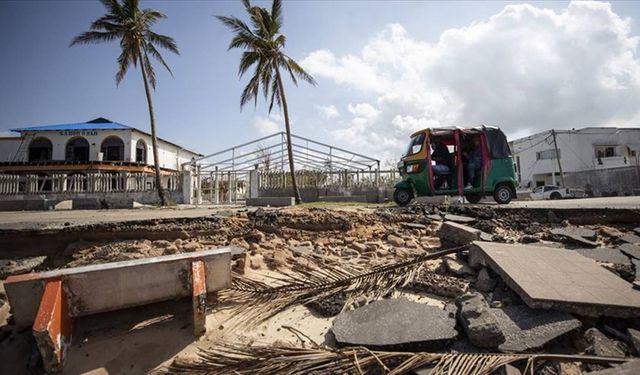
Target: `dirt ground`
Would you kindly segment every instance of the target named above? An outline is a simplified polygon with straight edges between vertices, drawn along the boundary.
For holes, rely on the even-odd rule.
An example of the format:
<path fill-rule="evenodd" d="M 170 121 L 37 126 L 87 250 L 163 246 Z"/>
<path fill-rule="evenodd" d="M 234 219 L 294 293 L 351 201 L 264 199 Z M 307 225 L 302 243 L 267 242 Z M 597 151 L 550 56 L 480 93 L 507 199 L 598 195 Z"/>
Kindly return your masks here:
<path fill-rule="evenodd" d="M 568 245 L 550 233 L 551 229 L 577 227 L 594 230 L 597 234 L 595 240 L 601 246 L 613 246 L 621 235 L 633 232 L 633 224 L 595 224 L 577 225 L 566 219 L 550 217 L 546 212 L 515 209 L 500 211 L 494 206 L 464 206 L 436 207 L 419 205 L 405 208 L 340 207 L 336 208 L 238 209 L 207 212 L 207 216 L 172 218 L 131 222 L 110 222 L 62 229 L 45 234 L 54 238 L 65 238 L 62 250 L 45 252 L 46 258 L 30 269 L 20 268 L 21 260 L 15 257 L 4 262 L 0 279 L 18 273 L 72 267 L 194 251 L 225 246 L 234 248 L 233 270 L 247 277 L 259 279 L 303 268 L 348 266 L 352 270 L 362 270 L 411 258 L 417 254 L 426 254 L 451 245 L 438 239 L 437 233 L 445 213 L 465 215 L 475 220 L 472 225 L 495 242 L 535 243 L 561 247 Z M 193 357 L 199 350 L 222 340 L 247 344 L 260 343 L 290 342 L 298 345 L 309 344 L 309 340 L 331 346 L 335 345 L 330 329 L 333 318 L 312 306 L 294 306 L 253 328 L 230 330 L 225 326 L 228 316 L 212 307 L 207 317 L 207 334 L 196 341 L 191 333 L 191 301 L 171 301 L 162 303 L 81 318 L 76 321 L 75 333 L 64 371 L 69 374 L 137 374 L 161 369 L 177 357 Z M 4 290 L 0 288 L 0 374 L 41 374 L 38 357 L 29 328 L 16 327 L 12 322 Z M 425 290 L 401 290 L 401 294 L 413 300 L 443 308 L 455 295 L 440 281 Z M 439 275 L 449 284 L 469 285 L 475 281 L 475 275 L 463 275 L 440 259 L 428 262 L 424 270 Z M 602 264 L 625 279 L 633 278 L 634 268 Z M 304 333 L 304 337 L 287 328 L 292 327 Z M 573 344 L 572 350 L 579 350 L 581 343 Z"/>

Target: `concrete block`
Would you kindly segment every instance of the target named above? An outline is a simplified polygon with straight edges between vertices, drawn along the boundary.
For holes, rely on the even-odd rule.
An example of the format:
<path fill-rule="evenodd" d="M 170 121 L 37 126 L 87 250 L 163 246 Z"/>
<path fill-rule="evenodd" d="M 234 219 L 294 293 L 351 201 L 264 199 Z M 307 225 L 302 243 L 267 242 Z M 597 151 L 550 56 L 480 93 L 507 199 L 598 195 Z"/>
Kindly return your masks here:
<path fill-rule="evenodd" d="M 449 221 L 443 223 L 438 233 L 439 239 L 447 241 L 459 245 L 465 245 L 480 239 L 481 231 L 463 224 L 453 222 Z"/>
<path fill-rule="evenodd" d="M 69 316 L 68 301 L 61 279 L 47 281 L 33 326 L 33 334 L 42 358 L 44 368 L 48 373 L 61 371 L 63 365 L 67 350 L 71 342 L 71 332 L 72 328 L 71 317 Z"/>
<path fill-rule="evenodd" d="M 117 262 L 14 276 L 9 277 L 5 282 L 5 288 L 17 325 L 29 325 L 33 323 L 46 282 L 52 279 L 63 278 L 70 302 L 70 316 L 75 317 L 82 316 L 184 297 L 192 297 L 193 293 L 191 283 L 192 261 L 200 260 L 204 263 L 205 269 L 206 291 L 212 292 L 228 287 L 232 281 L 230 269 L 231 253 L 227 247 L 218 249 Z"/>
<path fill-rule="evenodd" d="M 72 201 L 72 210 L 96 210 L 101 208 L 100 201 L 98 198 L 73 198 Z"/>
<path fill-rule="evenodd" d="M 191 267 L 192 300 L 193 312 L 193 327 L 195 336 L 200 336 L 206 332 L 206 298 L 207 292 L 206 285 L 205 266 L 202 261 L 193 261 Z"/>
<path fill-rule="evenodd" d="M 267 206 L 278 207 L 291 206 L 295 205 L 295 201 L 294 197 L 261 197 L 257 198 L 246 198 L 246 206 Z"/>
<path fill-rule="evenodd" d="M 55 205 L 55 201 L 48 199 L 13 199 L 9 200 L 0 200 L 0 211 L 28 211 L 49 210 Z"/>
<path fill-rule="evenodd" d="M 351 196 L 319 196 L 318 201 L 323 202 L 367 202 L 367 196 L 365 195 L 353 195 Z"/>

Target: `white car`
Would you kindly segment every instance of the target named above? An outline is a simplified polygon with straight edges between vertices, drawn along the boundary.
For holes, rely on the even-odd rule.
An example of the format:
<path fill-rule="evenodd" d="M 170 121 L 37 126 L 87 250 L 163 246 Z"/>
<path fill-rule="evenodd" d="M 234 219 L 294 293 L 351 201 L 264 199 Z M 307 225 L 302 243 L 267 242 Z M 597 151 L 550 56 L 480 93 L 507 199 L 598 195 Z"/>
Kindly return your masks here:
<path fill-rule="evenodd" d="M 569 189 L 557 186 L 551 185 L 546 185 L 537 187 L 530 193 L 531 199 L 536 200 L 560 199 L 569 198 L 575 197 L 571 194 Z"/>

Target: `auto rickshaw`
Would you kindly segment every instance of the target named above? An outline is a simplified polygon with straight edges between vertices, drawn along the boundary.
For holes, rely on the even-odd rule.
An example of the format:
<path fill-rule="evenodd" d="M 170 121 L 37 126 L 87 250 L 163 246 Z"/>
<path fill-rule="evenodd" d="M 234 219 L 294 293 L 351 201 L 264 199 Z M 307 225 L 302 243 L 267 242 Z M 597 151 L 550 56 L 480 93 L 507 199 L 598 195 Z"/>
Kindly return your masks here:
<path fill-rule="evenodd" d="M 497 127 L 482 126 L 471 128 L 437 128 L 420 130 L 412 134 L 408 149 L 397 166 L 403 179 L 395 185 L 394 200 L 400 206 L 408 205 L 415 196 L 456 195 L 464 196 L 470 203 L 478 203 L 485 195 L 492 194 L 495 201 L 499 204 L 508 204 L 516 195 L 517 180 L 516 180 L 511 152 L 504 133 Z M 432 155 L 449 153 L 448 160 L 433 160 Z M 475 164 L 468 165 L 470 156 L 474 158 Z M 473 175 L 471 182 L 468 175 Z"/>

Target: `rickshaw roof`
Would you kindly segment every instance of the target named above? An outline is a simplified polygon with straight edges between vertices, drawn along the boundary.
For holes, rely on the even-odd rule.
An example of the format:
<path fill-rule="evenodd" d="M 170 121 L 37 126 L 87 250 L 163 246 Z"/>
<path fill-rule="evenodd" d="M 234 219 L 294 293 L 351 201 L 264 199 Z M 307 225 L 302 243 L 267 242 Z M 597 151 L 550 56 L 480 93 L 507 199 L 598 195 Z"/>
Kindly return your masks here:
<path fill-rule="evenodd" d="M 490 126 L 480 125 L 482 126 L 470 127 L 462 127 L 456 126 L 452 127 L 448 127 L 428 128 L 422 129 L 411 134 L 411 138 L 421 133 L 425 132 L 428 134 L 441 134 L 451 133 L 457 130 L 467 133 L 480 133 L 488 129 L 496 130 L 500 130 L 500 128 L 495 126 Z"/>

